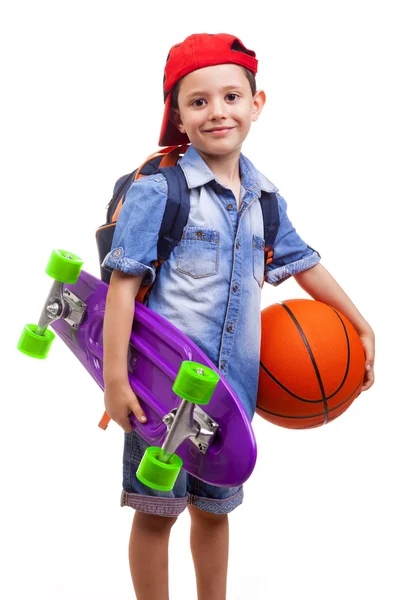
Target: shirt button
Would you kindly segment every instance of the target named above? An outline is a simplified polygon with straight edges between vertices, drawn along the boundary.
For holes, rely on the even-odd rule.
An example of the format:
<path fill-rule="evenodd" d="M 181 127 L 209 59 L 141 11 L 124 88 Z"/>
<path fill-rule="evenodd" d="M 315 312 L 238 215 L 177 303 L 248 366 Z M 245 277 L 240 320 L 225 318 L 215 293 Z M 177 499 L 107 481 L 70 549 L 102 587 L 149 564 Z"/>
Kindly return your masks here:
<path fill-rule="evenodd" d="M 240 245 L 240 243 L 238 242 L 236 242 L 236 249 L 239 249 Z"/>
<path fill-rule="evenodd" d="M 223 360 L 221 363 L 221 370 L 225 370 L 225 363 Z"/>
<path fill-rule="evenodd" d="M 122 253 L 121 249 L 116 249 L 113 253 L 113 257 L 116 258 L 118 258 L 121 254 Z"/>
<path fill-rule="evenodd" d="M 232 210 L 233 206 L 231 203 L 227 205 L 227 209 L 230 210 Z"/>
<path fill-rule="evenodd" d="M 238 289 L 238 284 L 235 283 L 233 287 L 233 291 L 236 292 Z"/>
<path fill-rule="evenodd" d="M 203 231 L 200 230 L 196 232 L 196 236 L 197 238 L 201 238 L 205 236 L 203 235 L 205 235 Z"/>
<path fill-rule="evenodd" d="M 232 326 L 230 323 L 229 326 L 227 328 L 227 332 L 229 332 L 229 334 L 232 330 Z"/>

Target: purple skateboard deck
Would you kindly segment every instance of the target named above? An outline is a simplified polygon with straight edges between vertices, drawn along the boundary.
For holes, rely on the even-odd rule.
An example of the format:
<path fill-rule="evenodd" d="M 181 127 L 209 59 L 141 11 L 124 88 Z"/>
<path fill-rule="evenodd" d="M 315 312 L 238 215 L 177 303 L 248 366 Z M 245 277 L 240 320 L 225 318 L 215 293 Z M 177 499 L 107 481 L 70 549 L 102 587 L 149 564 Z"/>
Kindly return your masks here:
<path fill-rule="evenodd" d="M 216 371 L 220 379 L 209 404 L 201 407 L 218 425 L 218 430 L 206 453 L 202 454 L 198 448 L 190 439 L 186 439 L 175 452 L 183 459 L 183 468 L 196 477 L 214 485 L 231 487 L 240 485 L 249 478 L 254 468 L 257 456 L 256 443 L 250 421 L 236 393 L 208 357 L 183 333 L 161 316 L 140 303 L 136 303 L 134 321 L 130 341 L 128 368 L 130 385 L 139 398 L 148 419 L 147 423 L 142 424 L 131 414 L 133 428 L 151 445 L 162 446 L 168 429 L 162 420 L 164 416 L 179 405 L 182 400 L 172 391 L 172 386 L 183 360 L 196 361 Z M 83 270 L 76 284 L 64 284 L 64 290 L 68 289 L 87 305 L 81 324 L 75 329 L 63 319 L 56 320 L 51 326 L 75 355 L 103 390 L 103 347 L 102 340 L 103 322 L 108 285 Z"/>

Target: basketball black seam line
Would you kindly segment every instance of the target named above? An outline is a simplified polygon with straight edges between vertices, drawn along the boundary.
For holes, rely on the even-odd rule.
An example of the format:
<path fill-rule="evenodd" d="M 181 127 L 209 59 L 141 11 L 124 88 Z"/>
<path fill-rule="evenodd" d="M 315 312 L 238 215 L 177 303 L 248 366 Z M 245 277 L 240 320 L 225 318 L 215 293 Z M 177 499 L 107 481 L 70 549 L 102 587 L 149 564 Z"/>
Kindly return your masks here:
<path fill-rule="evenodd" d="M 280 387 L 291 396 L 303 402 L 312 404 L 313 403 L 319 403 L 324 401 L 323 397 L 317 400 L 308 400 L 296 395 L 290 390 L 283 385 L 280 381 L 275 378 L 265 366 L 264 364 L 260 362 L 260 366 L 271 379 Z"/>
<path fill-rule="evenodd" d="M 327 417 L 328 405 L 324 388 L 320 373 L 314 356 L 312 352 L 311 348 L 305 335 L 301 327 L 294 314 L 290 309 L 284 302 L 278 303 L 284 308 L 292 319 L 297 328 L 309 354 L 312 363 L 314 368 L 315 372 L 320 388 L 323 402 L 324 406 L 324 411 Z"/>
<path fill-rule="evenodd" d="M 337 390 L 330 396 L 327 398 L 329 399 L 338 393 L 343 386 L 347 378 L 348 373 L 350 364 L 351 353 L 351 349 L 348 334 L 347 329 L 339 313 L 332 307 L 330 307 L 334 312 L 337 316 L 342 324 L 345 334 L 348 354 L 348 358 L 347 362 L 346 369 L 342 382 Z"/>
<path fill-rule="evenodd" d="M 274 416 L 283 418 L 292 419 L 305 419 L 317 417 L 324 415 L 326 413 L 321 413 L 309 415 L 294 416 L 277 413 L 272 412 L 265 409 L 256 405 L 257 408 L 264 413 Z M 328 408 L 328 417 L 329 413 L 339 408 L 348 401 L 358 388 L 362 384 L 364 376 L 362 378 L 350 395 L 344 400 L 340 403 L 331 408 Z"/>
<path fill-rule="evenodd" d="M 337 419 L 340 415 L 336 415 L 336 416 L 329 418 L 328 419 L 328 420 L 321 423 L 314 423 L 311 425 L 305 426 L 307 425 L 291 428 L 294 430 L 305 430 L 318 427 L 322 425 L 324 425 L 333 421 Z"/>

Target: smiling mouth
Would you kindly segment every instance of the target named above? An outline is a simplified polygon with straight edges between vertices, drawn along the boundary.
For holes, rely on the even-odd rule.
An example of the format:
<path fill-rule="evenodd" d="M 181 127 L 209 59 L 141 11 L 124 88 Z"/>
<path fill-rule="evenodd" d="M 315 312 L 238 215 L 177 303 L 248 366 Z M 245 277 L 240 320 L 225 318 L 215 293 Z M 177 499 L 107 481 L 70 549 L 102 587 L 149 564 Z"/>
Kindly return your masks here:
<path fill-rule="evenodd" d="M 208 130 L 204 130 L 204 131 L 209 133 L 219 131 L 227 131 L 233 129 L 233 127 L 218 127 Z"/>

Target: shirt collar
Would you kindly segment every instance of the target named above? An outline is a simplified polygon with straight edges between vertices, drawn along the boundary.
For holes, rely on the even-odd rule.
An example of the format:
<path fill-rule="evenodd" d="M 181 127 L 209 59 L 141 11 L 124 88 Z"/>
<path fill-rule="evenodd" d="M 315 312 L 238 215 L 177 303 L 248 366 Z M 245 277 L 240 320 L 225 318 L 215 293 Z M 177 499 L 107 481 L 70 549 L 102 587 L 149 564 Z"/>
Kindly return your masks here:
<path fill-rule="evenodd" d="M 185 175 L 189 189 L 192 189 L 206 184 L 212 181 L 218 181 L 213 173 L 196 149 L 190 144 L 179 163 Z M 254 189 L 259 197 L 261 190 L 268 192 L 277 192 L 278 188 L 256 169 L 252 163 L 242 154 L 240 154 L 239 163 L 242 185 L 248 191 Z"/>

